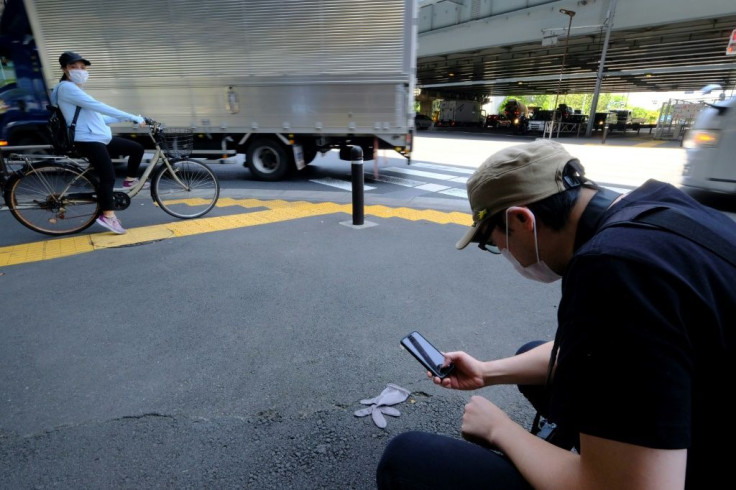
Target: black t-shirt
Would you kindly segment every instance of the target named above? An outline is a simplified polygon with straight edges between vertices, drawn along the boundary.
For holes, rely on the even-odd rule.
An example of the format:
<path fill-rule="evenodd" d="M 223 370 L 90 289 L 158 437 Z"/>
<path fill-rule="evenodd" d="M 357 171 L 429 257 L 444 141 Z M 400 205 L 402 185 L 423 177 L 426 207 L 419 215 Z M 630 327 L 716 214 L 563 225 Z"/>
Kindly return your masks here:
<path fill-rule="evenodd" d="M 734 348 L 736 329 L 736 267 L 696 243 L 667 231 L 641 227 L 605 226 L 577 250 L 563 277 L 557 339 L 559 347 L 557 367 L 552 384 L 551 417 L 560 426 L 591 435 L 647 447 L 665 449 L 688 449 L 687 486 L 703 488 L 706 481 L 726 481 L 730 480 L 733 449 L 730 407 L 724 403 L 736 380 L 736 354 Z M 604 220 L 628 206 L 659 202 L 682 211 L 736 245 L 736 222 L 717 211 L 702 206 L 672 186 L 651 180 L 605 212 Z"/>

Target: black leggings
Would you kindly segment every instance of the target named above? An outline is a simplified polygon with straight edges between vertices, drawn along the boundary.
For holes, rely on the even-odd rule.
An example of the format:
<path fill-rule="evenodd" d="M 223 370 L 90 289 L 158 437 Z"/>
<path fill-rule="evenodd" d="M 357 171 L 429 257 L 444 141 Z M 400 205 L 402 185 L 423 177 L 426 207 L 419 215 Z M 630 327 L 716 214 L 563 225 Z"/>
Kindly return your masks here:
<path fill-rule="evenodd" d="M 100 186 L 98 200 L 102 211 L 109 211 L 114 209 L 113 198 L 113 190 L 115 182 L 115 171 L 110 155 L 121 156 L 128 156 L 126 176 L 135 177 L 140 166 L 144 152 L 143 146 L 134 141 L 119 137 L 113 137 L 108 145 L 97 142 L 75 142 L 75 147 L 78 153 L 87 159 L 99 178 Z"/>
<path fill-rule="evenodd" d="M 455 438 L 422 432 L 408 432 L 399 435 L 391 440 L 385 450 L 377 468 L 377 486 L 379 490 L 440 489 L 532 489 L 508 458 L 492 450 L 479 445 Z M 547 406 L 547 389 L 543 386 L 520 386 L 519 390 L 544 416 Z M 544 343 L 540 341 L 533 341 L 526 344 L 517 351 L 517 355 Z"/>

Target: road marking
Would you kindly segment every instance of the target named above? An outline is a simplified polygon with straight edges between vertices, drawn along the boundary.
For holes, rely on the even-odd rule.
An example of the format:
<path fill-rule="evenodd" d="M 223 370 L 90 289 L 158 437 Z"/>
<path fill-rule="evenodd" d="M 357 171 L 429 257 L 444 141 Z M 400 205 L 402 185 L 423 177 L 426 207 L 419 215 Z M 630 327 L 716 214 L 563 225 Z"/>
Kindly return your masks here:
<path fill-rule="evenodd" d="M 475 169 L 471 169 L 451 166 L 434 164 L 422 162 L 415 162 L 411 163 L 411 167 L 418 167 L 431 169 L 436 170 L 447 171 L 470 175 L 472 175 L 475 171 Z"/>
<path fill-rule="evenodd" d="M 607 185 L 601 185 L 601 187 L 623 194 L 625 194 L 630 192 L 635 188 L 631 187 L 627 188 L 622 187 L 618 187 Z"/>
<path fill-rule="evenodd" d="M 455 175 L 444 173 L 431 172 L 414 168 L 392 167 L 382 168 L 380 172 L 375 172 L 368 168 L 364 170 L 366 182 L 377 183 L 375 182 L 386 183 L 431 192 L 441 193 L 449 196 L 467 198 L 464 189 L 453 189 L 448 186 L 439 185 L 392 175 L 389 173 L 396 173 L 406 175 L 415 176 L 450 182 L 465 184 L 469 175 L 473 173 L 475 169 L 459 168 L 445 165 L 441 165 L 422 162 L 414 162 L 411 166 L 434 170 L 438 170 L 462 175 Z M 352 191 L 352 183 L 348 180 L 343 180 L 330 177 L 309 180 L 314 183 L 341 189 L 347 191 Z M 375 190 L 373 186 L 365 185 L 364 190 Z"/>
<path fill-rule="evenodd" d="M 422 190 L 430 192 L 439 192 L 444 191 L 450 189 L 450 187 L 438 184 L 430 183 L 426 183 L 415 188 Z"/>
<path fill-rule="evenodd" d="M 424 184 L 425 182 L 385 175 L 380 175 L 377 177 L 370 177 L 371 181 L 378 182 L 388 183 L 397 185 L 405 187 L 417 187 Z"/>
<path fill-rule="evenodd" d="M 317 216 L 341 213 L 352 215 L 352 204 L 340 204 L 329 202 L 314 203 L 301 201 L 220 198 L 216 207 L 239 206 L 254 211 L 238 214 L 179 221 L 137 228 L 129 228 L 126 235 L 115 235 L 108 232 L 73 236 L 4 247 L 0 247 L 0 267 L 28 263 L 93 252 L 101 249 L 121 247 L 154 241 L 247 227 Z M 443 212 L 429 209 L 421 210 L 404 207 L 395 208 L 382 205 L 371 205 L 364 208 L 364 214 L 380 218 L 397 218 L 413 221 L 428 221 L 439 224 L 456 224 L 469 227 L 472 223 L 472 218 L 470 214 L 462 212 Z"/>
<path fill-rule="evenodd" d="M 431 192 L 439 193 L 455 197 L 468 197 L 464 189 L 453 189 L 448 186 L 394 176 L 381 173 L 376 176 L 370 171 L 366 170 L 366 181 L 386 183 Z M 450 182 L 467 183 L 468 177 L 464 175 L 460 176 L 396 167 L 388 167 L 381 170 L 401 174 L 417 176 Z M 337 188 L 348 191 L 352 191 L 352 182 L 328 177 L 317 179 L 310 179 L 311 182 Z M 419 163 L 415 165 L 438 170 L 456 171 L 460 173 L 473 173 L 465 169 L 455 169 L 444 166 Z M 373 186 L 365 185 L 365 190 L 375 190 Z"/>
<path fill-rule="evenodd" d="M 421 170 L 417 170 L 409 168 L 389 167 L 383 170 L 387 171 L 403 174 L 440 180 L 450 181 L 459 177 L 434 172 L 430 172 Z"/>
<path fill-rule="evenodd" d="M 449 189 L 440 191 L 439 193 L 459 198 L 467 199 L 467 189 L 450 188 Z"/>
<path fill-rule="evenodd" d="M 615 141 L 607 146 L 611 147 L 640 147 L 653 147 L 662 146 L 672 142 L 669 140 L 653 140 L 644 141 L 636 143 L 629 145 L 617 145 Z M 597 142 L 584 143 L 583 146 L 600 146 L 606 144 L 599 141 L 595 141 Z"/>
<path fill-rule="evenodd" d="M 342 180 L 328 177 L 324 178 L 316 179 L 310 179 L 310 181 L 315 183 L 337 188 L 344 190 L 352 191 L 352 182 Z M 373 190 L 376 188 L 371 186 L 364 184 L 364 190 Z"/>

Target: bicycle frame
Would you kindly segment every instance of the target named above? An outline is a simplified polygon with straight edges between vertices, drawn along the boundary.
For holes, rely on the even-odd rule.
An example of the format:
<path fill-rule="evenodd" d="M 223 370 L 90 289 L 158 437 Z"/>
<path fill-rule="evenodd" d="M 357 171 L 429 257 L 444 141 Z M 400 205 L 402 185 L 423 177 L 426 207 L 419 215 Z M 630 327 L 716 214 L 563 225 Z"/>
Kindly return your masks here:
<path fill-rule="evenodd" d="M 127 194 L 130 198 L 134 197 L 141 191 L 155 169 L 162 164 L 168 167 L 174 180 L 185 189 L 189 187 L 179 179 L 172 166 L 177 160 L 170 161 L 164 151 L 154 137 L 153 131 L 149 131 L 148 134 L 155 146 L 155 152 L 150 163 L 147 167 L 136 185 L 129 189 L 122 191 L 117 191 Z M 81 176 L 94 171 L 85 158 L 77 158 L 66 155 L 62 156 L 56 155 L 33 154 L 32 157 L 35 161 L 41 160 L 45 162 L 57 163 L 61 165 L 70 165 L 75 167 L 79 171 Z M 4 188 L 5 185 L 13 173 L 8 167 L 5 156 L 2 153 L 12 148 L 7 148 L 0 152 L 0 176 L 2 179 L 0 189 Z M 19 153 L 15 154 L 22 159 L 26 165 L 33 167 L 34 164 L 31 160 L 31 156 Z M 60 195 L 65 195 L 69 188 L 76 182 L 75 178 Z M 22 147 L 13 147 L 12 150 L 20 150 L 25 149 Z M 155 131 L 159 130 L 157 126 L 153 130 Z"/>
<path fill-rule="evenodd" d="M 73 167 L 79 172 L 79 176 L 70 182 L 59 195 L 65 196 L 69 189 L 77 182 L 78 178 L 87 173 L 91 167 L 84 168 L 84 165 L 79 163 L 83 160 L 65 156 L 37 154 L 30 155 L 24 154 L 10 154 L 17 156 L 23 163 L 24 167 L 27 166 L 33 168 L 35 163 L 31 159 L 55 163 L 61 166 Z M 0 170 L 2 174 L 2 189 L 6 185 L 10 178 L 15 173 L 8 168 L 5 155 L 4 157 L 0 151 Z M 35 207 L 35 205 L 29 205 L 26 207 L 17 207 L 17 209 L 30 209 Z M 22 147 L 14 147 L 6 149 L 25 149 Z M 40 173 L 38 177 L 43 177 Z"/>
<path fill-rule="evenodd" d="M 153 130 L 148 132 L 148 134 L 155 146 L 155 151 L 154 155 L 151 159 L 151 163 L 149 164 L 136 185 L 124 192 L 131 198 L 136 196 L 140 192 L 155 168 L 158 167 L 161 160 L 167 166 L 176 182 L 183 187 L 188 189 L 188 186 L 179 179 L 174 170 L 169 159 L 154 136 L 154 131 L 158 131 L 158 126 L 155 126 Z"/>
<path fill-rule="evenodd" d="M 93 224 L 96 215 L 100 212 L 99 195 L 99 180 L 94 168 L 87 159 L 79 156 L 12 153 L 0 153 L 0 188 L 10 211 L 19 222 L 32 230 L 51 235 L 62 235 L 83 230 Z M 131 198 L 137 195 L 151 178 L 151 197 L 163 211 L 174 217 L 185 219 L 201 217 L 216 205 L 220 190 L 216 175 L 202 162 L 188 159 L 192 143 L 191 130 L 181 129 L 168 130 L 159 122 L 146 118 L 149 136 L 152 140 L 155 152 L 137 183 L 130 188 L 115 189 L 113 193 L 114 210 L 124 210 L 131 204 Z M 27 147 L 0 148 L 0 151 L 32 149 Z"/>

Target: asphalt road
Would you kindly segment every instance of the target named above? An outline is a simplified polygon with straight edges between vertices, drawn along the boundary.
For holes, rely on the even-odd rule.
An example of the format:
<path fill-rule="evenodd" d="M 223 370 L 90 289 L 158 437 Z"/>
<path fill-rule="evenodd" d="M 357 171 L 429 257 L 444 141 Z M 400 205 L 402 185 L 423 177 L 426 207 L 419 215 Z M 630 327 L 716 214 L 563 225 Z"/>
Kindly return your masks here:
<path fill-rule="evenodd" d="M 224 193 L 234 204 L 214 209 L 212 218 L 263 217 L 259 223 L 163 239 L 96 248 L 89 252 L 0 266 L 2 326 L 0 336 L 0 488 L 131 488 L 374 489 L 374 470 L 383 449 L 392 436 L 407 430 L 426 430 L 458 437 L 463 407 L 470 394 L 440 389 L 427 380 L 419 364 L 398 346 L 402 335 L 417 329 L 442 350 L 463 349 L 482 359 L 510 355 L 526 340 L 552 338 L 560 284 L 542 285 L 523 279 L 504 260 L 473 249 L 457 252 L 453 244 L 463 232 L 468 203 L 447 190 L 463 189 L 464 167 L 472 168 L 469 148 L 481 145 L 475 160 L 497 143 L 462 137 L 449 148 L 436 134 L 418 139 L 415 163 L 442 164 L 451 168 L 411 167 L 452 176 L 440 185 L 435 177 L 403 174 L 405 180 L 426 182 L 412 186 L 367 179 L 365 226 L 351 226 L 350 192 L 323 183 L 349 179 L 349 165 L 327 159 L 288 183 L 254 183 L 239 165 L 224 165 L 216 171 L 223 177 Z M 383 429 L 352 414 L 363 406 L 359 400 L 378 395 L 391 382 L 411 390 L 409 398 L 395 407 L 402 413 Z M 5 212 L 0 212 L 0 258 L 7 247 L 33 244 L 37 249 L 51 249 L 54 242 L 23 228 Z M 527 428 L 534 414 L 514 387 L 493 387 L 481 391 Z M 130 229 L 173 225 L 170 218 L 140 196 L 121 216 Z M 436 144 L 456 156 L 441 163 L 419 156 Z M 298 202 L 343 204 L 336 212 L 306 212 Z M 378 178 L 399 161 L 378 162 Z M 81 239 L 98 240 L 104 233 L 92 227 Z M 366 163 L 366 175 L 374 178 L 372 163 Z M 636 184 L 625 181 L 614 183 L 622 188 Z M 245 205 L 243 197 L 259 199 Z"/>

